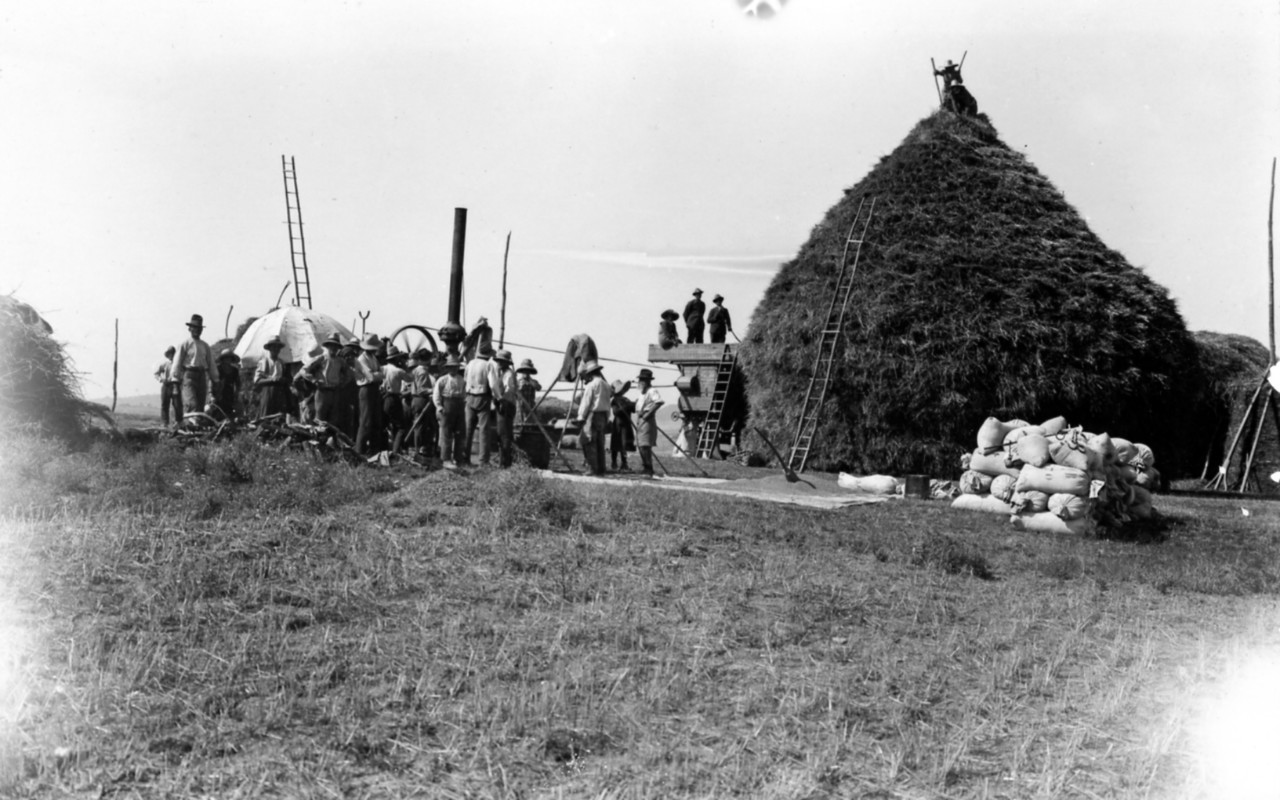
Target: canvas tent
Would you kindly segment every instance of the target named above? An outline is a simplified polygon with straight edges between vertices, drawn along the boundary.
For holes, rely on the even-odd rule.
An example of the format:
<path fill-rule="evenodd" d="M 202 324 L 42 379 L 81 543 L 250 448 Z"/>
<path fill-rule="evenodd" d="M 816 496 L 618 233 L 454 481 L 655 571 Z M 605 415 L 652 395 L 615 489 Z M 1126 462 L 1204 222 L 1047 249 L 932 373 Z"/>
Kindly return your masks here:
<path fill-rule="evenodd" d="M 285 363 L 305 362 L 324 339 L 337 332 L 344 343 L 355 337 L 350 330 L 333 318 L 321 312 L 290 306 L 276 309 L 253 321 L 244 332 L 233 351 L 242 359 L 242 368 L 252 368 L 264 352 L 263 345 L 274 336 L 279 336 L 284 343 L 280 356 Z"/>
<path fill-rule="evenodd" d="M 1090 431 L 1116 431 L 1150 445 L 1167 474 L 1200 469 L 1204 451 L 1193 457 L 1181 435 L 1193 416 L 1200 379 L 1196 347 L 1170 294 L 1101 241 L 1049 180 L 1021 154 L 1003 143 L 985 115 L 963 116 L 940 111 L 921 121 L 904 141 L 829 210 L 792 261 L 782 266 L 756 310 L 740 355 L 750 391 L 751 423 L 777 442 L 792 441 L 850 226 L 861 200 L 875 198 L 875 213 L 866 234 L 828 394 L 809 462 L 812 467 L 864 473 L 927 473 L 942 477 L 958 472 L 958 455 L 974 448 L 973 433 L 987 416 L 1038 420 L 1060 415 Z"/>

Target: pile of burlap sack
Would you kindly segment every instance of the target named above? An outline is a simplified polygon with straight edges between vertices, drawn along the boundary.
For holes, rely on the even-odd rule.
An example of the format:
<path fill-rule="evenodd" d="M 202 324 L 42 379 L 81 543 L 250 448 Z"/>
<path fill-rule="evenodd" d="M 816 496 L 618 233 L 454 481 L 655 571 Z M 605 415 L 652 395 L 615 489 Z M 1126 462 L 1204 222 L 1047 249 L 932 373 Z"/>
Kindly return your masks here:
<path fill-rule="evenodd" d="M 977 433 L 977 449 L 961 458 L 960 494 L 953 502 L 953 508 L 1008 514 L 1014 527 L 1028 531 L 1090 533 L 1098 526 L 1117 529 L 1132 520 L 1148 519 L 1153 515 L 1152 492 L 1159 484 L 1159 475 L 1154 466 L 1154 455 L 1149 447 L 1105 434 L 1091 434 L 1078 427 L 1069 427 L 1065 418 L 1056 417 L 1036 426 L 1021 420 L 1004 422 L 989 416 Z"/>

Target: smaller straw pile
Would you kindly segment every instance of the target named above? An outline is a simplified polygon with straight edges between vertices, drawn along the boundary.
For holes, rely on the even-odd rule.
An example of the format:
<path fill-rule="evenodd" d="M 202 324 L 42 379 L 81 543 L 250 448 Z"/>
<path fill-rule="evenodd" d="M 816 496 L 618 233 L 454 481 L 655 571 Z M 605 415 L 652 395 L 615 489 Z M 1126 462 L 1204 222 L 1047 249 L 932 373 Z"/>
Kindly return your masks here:
<path fill-rule="evenodd" d="M 4 342 L 5 362 L 0 369 L 0 424 L 5 434 L 23 430 L 34 433 L 66 439 L 77 438 L 86 432 L 90 418 L 98 417 L 115 427 L 106 407 L 86 401 L 80 396 L 77 377 L 71 361 L 60 344 L 54 340 L 37 316 L 35 322 L 14 309 L 26 307 L 15 303 L 0 304 L 0 342 Z"/>
<path fill-rule="evenodd" d="M 954 508 L 1010 515 L 1011 523 L 1019 530 L 1087 534 L 1102 528 L 1118 530 L 1130 521 L 1150 519 L 1154 514 L 1151 495 L 1161 479 L 1154 465 L 1154 454 L 1148 446 L 1105 434 L 1093 434 L 1068 425 L 1064 417 L 1056 417 L 1036 426 L 1019 419 L 1005 422 L 989 416 L 977 433 L 977 449 L 962 457 L 961 495 L 952 502 Z"/>

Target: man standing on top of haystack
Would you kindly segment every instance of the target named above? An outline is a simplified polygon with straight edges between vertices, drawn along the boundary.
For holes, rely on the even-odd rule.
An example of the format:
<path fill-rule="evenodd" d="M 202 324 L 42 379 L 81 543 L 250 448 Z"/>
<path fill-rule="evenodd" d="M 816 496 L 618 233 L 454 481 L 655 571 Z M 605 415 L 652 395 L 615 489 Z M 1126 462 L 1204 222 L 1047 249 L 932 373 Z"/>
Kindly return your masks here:
<path fill-rule="evenodd" d="M 161 384 L 161 401 L 162 423 L 167 428 L 170 424 L 170 410 L 172 410 L 174 423 L 181 422 L 182 415 L 181 395 L 174 357 L 176 352 L 176 347 L 170 346 L 164 351 L 165 359 L 157 367 L 154 373 L 156 378 Z"/>
<path fill-rule="evenodd" d="M 713 306 L 708 313 L 706 318 L 709 329 L 711 343 L 725 343 L 726 331 L 732 331 L 731 318 L 728 309 L 723 306 L 723 296 L 717 293 L 713 298 Z"/>
<path fill-rule="evenodd" d="M 497 436 L 501 468 L 506 468 L 512 466 L 514 443 L 514 429 L 516 412 L 519 401 L 519 392 L 515 373 L 512 368 L 512 355 L 508 350 L 500 349 L 492 357 L 498 371 L 498 384 L 495 396 L 495 410 L 497 418 Z"/>
<path fill-rule="evenodd" d="M 193 314 L 187 325 L 190 336 L 176 351 L 175 368 L 181 382 L 184 413 L 204 412 L 211 383 L 216 394 L 218 377 L 217 366 L 210 346 L 200 338 L 204 327 L 201 314 Z"/>
<path fill-rule="evenodd" d="M 339 419 L 338 394 L 342 386 L 353 379 L 352 373 L 346 362 L 339 354 L 342 344 L 338 333 L 334 333 L 322 342 L 323 353 L 307 365 L 304 371 L 308 379 L 314 386 L 314 420 L 338 427 Z"/>
<path fill-rule="evenodd" d="M 946 64 L 941 70 L 935 69 L 934 74 L 943 78 L 944 84 L 944 91 L 949 91 L 954 84 L 963 84 L 963 80 L 961 76 L 961 67 L 949 59 Z"/>
<path fill-rule="evenodd" d="M 465 464 L 470 464 L 470 455 L 477 428 L 480 432 L 480 464 L 489 466 L 491 459 L 491 443 L 488 435 L 491 411 L 495 400 L 501 393 L 496 365 L 491 362 L 492 351 L 486 343 L 478 349 L 477 356 L 468 363 L 465 370 L 466 400 L 465 418 L 466 422 L 465 447 L 466 457 Z"/>
<path fill-rule="evenodd" d="M 701 298 L 703 292 L 699 287 L 692 292 L 693 297 L 686 305 L 683 315 L 687 330 L 686 343 L 695 344 L 703 343 L 704 319 L 706 307 Z"/>
<path fill-rule="evenodd" d="M 360 345 L 362 353 L 355 360 L 355 382 L 358 388 L 359 421 L 355 443 L 356 454 L 364 456 L 381 449 L 385 435 L 381 428 L 381 399 L 378 388 L 382 378 L 375 354 L 381 345 L 379 337 L 373 333 L 368 333 Z"/>
<path fill-rule="evenodd" d="M 649 368 L 642 368 L 637 377 L 637 386 L 640 393 L 637 415 L 637 444 L 642 464 L 642 474 L 648 477 L 653 477 L 653 449 L 656 445 L 658 430 L 656 416 L 658 410 L 664 403 L 657 389 L 652 387 L 653 373 Z"/>
<path fill-rule="evenodd" d="M 612 397 L 611 387 L 604 379 L 601 365 L 595 361 L 587 361 L 578 373 L 584 382 L 584 391 L 577 415 L 580 426 L 580 438 L 585 456 L 593 475 L 600 476 L 605 474 L 605 440 Z"/>
<path fill-rule="evenodd" d="M 436 380 L 433 389 L 433 400 L 436 410 L 439 435 L 440 458 L 444 464 L 460 465 L 469 457 L 464 448 L 466 427 L 464 407 L 467 399 L 465 379 L 462 374 L 462 363 L 457 356 L 450 355 L 444 365 L 445 373 Z"/>
<path fill-rule="evenodd" d="M 259 359 L 255 373 L 253 386 L 259 391 L 259 418 L 279 414 L 289 417 L 292 397 L 289 387 L 286 365 L 278 358 L 285 344 L 278 336 L 274 336 L 263 345 L 267 354 Z"/>
<path fill-rule="evenodd" d="M 679 315 L 673 309 L 667 309 L 662 312 L 658 333 L 658 344 L 664 350 L 670 349 L 675 346 L 679 345 L 681 342 L 676 329 L 675 320 L 679 319 Z"/>
<path fill-rule="evenodd" d="M 525 357 L 516 371 L 518 375 L 517 386 L 519 397 L 519 420 L 522 425 L 532 423 L 535 415 L 534 410 L 537 400 L 537 394 L 542 388 L 540 383 L 532 376 L 538 373 L 531 359 Z"/>

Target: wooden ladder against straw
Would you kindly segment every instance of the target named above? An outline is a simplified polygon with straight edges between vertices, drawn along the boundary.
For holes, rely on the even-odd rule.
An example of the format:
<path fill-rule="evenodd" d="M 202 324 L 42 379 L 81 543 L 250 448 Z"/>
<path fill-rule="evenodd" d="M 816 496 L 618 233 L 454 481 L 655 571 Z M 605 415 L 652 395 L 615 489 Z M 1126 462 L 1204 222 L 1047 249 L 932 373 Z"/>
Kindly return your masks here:
<path fill-rule="evenodd" d="M 805 469 L 831 379 L 836 349 L 843 326 L 848 301 L 850 297 L 862 246 L 873 214 L 875 202 L 874 196 L 869 202 L 864 198 L 860 203 L 848 233 L 841 257 L 836 289 L 832 294 L 826 321 L 821 334 L 818 353 L 785 468 L 792 472 L 801 472 Z M 854 254 L 850 260 L 850 248 Z"/>
<path fill-rule="evenodd" d="M 736 361 L 736 357 L 730 345 L 724 344 L 707 416 L 701 429 L 695 452 L 697 458 L 710 458 L 716 455 L 721 435 L 723 415 Z"/>
<path fill-rule="evenodd" d="M 296 176 L 296 167 L 293 158 L 282 155 L 282 163 L 291 259 L 293 270 L 295 290 L 295 304 L 300 308 L 312 309 L 312 300 L 309 279 L 309 272 L 306 261 L 305 244 Z"/>

